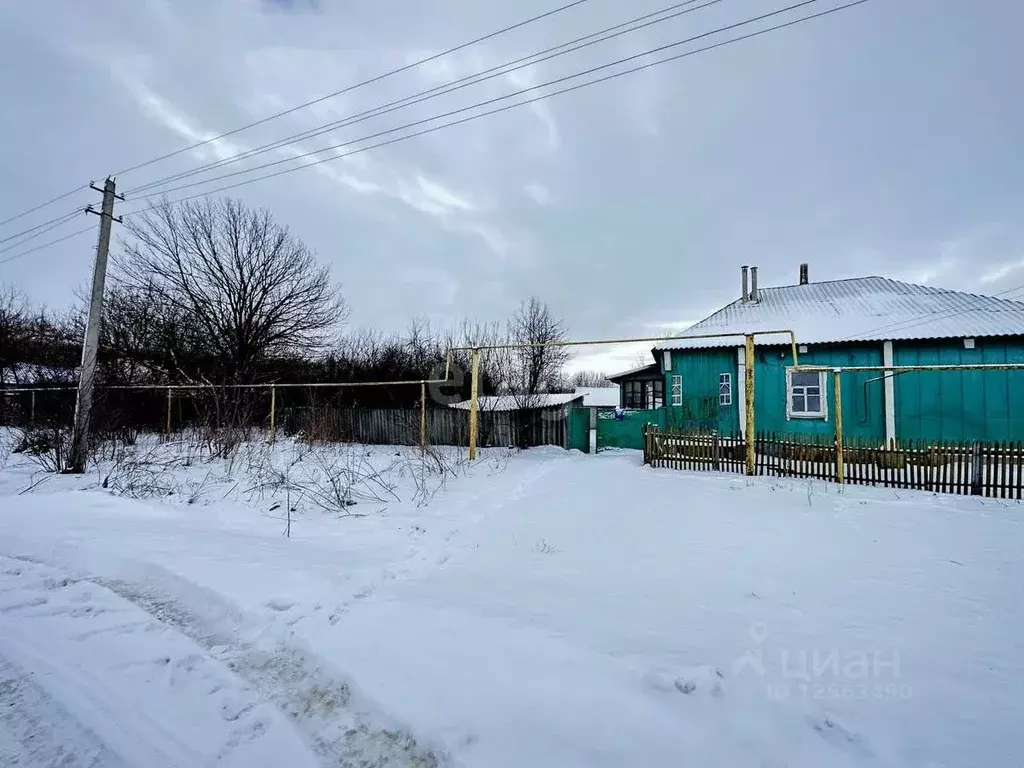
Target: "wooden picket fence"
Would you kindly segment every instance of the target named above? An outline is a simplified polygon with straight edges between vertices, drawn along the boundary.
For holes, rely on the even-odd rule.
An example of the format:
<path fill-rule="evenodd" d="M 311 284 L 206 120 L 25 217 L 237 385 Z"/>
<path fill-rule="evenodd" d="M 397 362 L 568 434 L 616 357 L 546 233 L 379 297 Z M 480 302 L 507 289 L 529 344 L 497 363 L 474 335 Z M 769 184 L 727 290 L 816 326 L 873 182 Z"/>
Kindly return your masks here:
<path fill-rule="evenodd" d="M 843 441 L 844 483 L 1019 500 L 1024 499 L 1024 442 L 961 442 L 892 441 L 888 443 L 862 438 L 848 438 Z M 696 471 L 746 472 L 745 454 L 746 444 L 741 436 L 659 430 L 656 426 L 644 430 L 644 461 L 651 466 Z M 755 438 L 755 475 L 816 479 L 837 482 L 838 456 L 834 437 L 827 435 L 791 435 L 758 432 Z"/>

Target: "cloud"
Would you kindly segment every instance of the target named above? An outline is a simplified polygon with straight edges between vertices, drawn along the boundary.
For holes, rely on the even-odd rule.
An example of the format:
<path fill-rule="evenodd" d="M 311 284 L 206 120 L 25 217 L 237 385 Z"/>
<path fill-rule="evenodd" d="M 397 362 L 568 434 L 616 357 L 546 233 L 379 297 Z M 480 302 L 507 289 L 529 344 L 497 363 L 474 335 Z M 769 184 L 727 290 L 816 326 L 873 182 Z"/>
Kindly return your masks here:
<path fill-rule="evenodd" d="M 551 194 L 547 187 L 538 182 L 531 182 L 524 186 L 523 191 L 525 195 L 538 205 L 543 206 L 549 206 L 552 202 Z"/>
<path fill-rule="evenodd" d="M 539 148 L 549 152 L 556 152 L 562 143 L 557 123 L 548 101 L 544 100 L 530 103 L 527 108 L 542 125 L 544 136 Z M 538 79 L 534 73 L 529 70 L 518 70 L 505 74 L 506 79 L 514 86 L 516 91 L 529 88 L 534 89 L 538 83 Z M 534 97 L 543 92 L 530 90 L 510 100 L 510 104 Z"/>
<path fill-rule="evenodd" d="M 1014 273 L 1024 269 L 1024 258 L 1018 260 L 999 264 L 992 268 L 982 273 L 978 280 L 980 284 L 985 285 L 999 282 Z"/>
<path fill-rule="evenodd" d="M 443 207 L 449 209 L 454 208 L 465 211 L 476 210 L 476 206 L 472 203 L 452 192 L 439 183 L 431 180 L 421 175 L 417 175 L 416 179 L 422 193 L 429 199 Z"/>

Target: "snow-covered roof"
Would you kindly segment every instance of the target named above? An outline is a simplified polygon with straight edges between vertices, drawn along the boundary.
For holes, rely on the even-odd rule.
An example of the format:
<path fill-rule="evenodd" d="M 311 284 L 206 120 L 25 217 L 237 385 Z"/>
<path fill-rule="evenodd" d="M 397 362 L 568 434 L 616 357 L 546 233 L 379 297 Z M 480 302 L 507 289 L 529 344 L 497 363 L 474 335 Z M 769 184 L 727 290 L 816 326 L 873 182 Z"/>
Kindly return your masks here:
<path fill-rule="evenodd" d="M 616 407 L 619 403 L 619 386 L 613 386 L 611 387 L 579 387 L 575 388 L 575 395 L 583 395 L 583 406 L 588 407 Z"/>
<path fill-rule="evenodd" d="M 582 395 L 573 393 L 565 394 L 543 394 L 516 396 L 512 395 L 490 396 L 482 396 L 478 398 L 478 406 L 480 410 L 489 411 L 509 411 L 527 408 L 545 408 L 561 406 L 578 400 L 582 401 Z M 450 404 L 450 407 L 467 410 L 470 408 L 470 400 Z"/>
<path fill-rule="evenodd" d="M 908 283 L 877 276 L 760 289 L 758 302 L 735 301 L 683 332 L 679 338 L 658 342 L 654 349 L 735 346 L 742 344 L 742 334 L 763 330 L 793 330 L 800 345 L 831 342 L 1024 335 L 1024 302 Z M 736 339 L 685 339 L 687 333 L 736 333 Z M 756 338 L 758 344 L 785 344 L 788 338 L 782 335 Z"/>

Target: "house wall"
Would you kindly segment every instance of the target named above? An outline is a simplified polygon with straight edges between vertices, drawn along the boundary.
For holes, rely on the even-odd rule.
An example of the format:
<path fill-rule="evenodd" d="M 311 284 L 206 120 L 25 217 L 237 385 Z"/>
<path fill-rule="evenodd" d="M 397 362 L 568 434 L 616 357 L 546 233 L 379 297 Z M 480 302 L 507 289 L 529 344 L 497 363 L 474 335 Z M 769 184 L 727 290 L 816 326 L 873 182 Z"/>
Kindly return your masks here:
<path fill-rule="evenodd" d="M 830 371 L 826 374 L 823 394 L 827 400 L 827 419 L 787 418 L 786 368 L 793 365 L 790 347 L 757 347 L 755 351 L 755 424 L 758 431 L 810 434 L 834 434 L 835 428 L 833 377 Z M 884 439 L 884 395 L 881 381 L 865 385 L 868 380 L 879 376 L 878 372 L 858 373 L 843 373 L 842 391 L 843 425 L 845 435 L 853 437 L 870 437 Z M 800 364 L 828 366 L 861 366 L 882 365 L 882 342 L 829 347 L 823 346 L 810 346 L 808 352 L 799 354 Z"/>
<path fill-rule="evenodd" d="M 737 400 L 737 387 L 744 384 L 738 376 L 736 351 L 734 347 L 726 348 L 683 350 L 672 351 L 671 369 L 665 372 L 666 415 L 665 419 L 667 427 L 673 429 L 696 429 L 707 430 L 716 429 L 721 433 L 727 434 L 739 431 L 739 414 Z M 720 405 L 719 390 L 719 375 L 728 372 L 732 377 L 732 404 L 727 406 Z M 672 375 L 682 375 L 683 396 L 681 405 L 672 405 Z"/>
<path fill-rule="evenodd" d="M 963 372 L 912 372 L 894 376 L 896 433 L 898 438 L 934 440 L 1024 440 L 1024 371 L 967 371 Z M 1014 337 L 1005 339 L 976 339 L 975 349 L 965 349 L 963 339 L 933 341 L 894 342 L 894 365 L 944 365 L 1024 363 L 1024 338 Z"/>

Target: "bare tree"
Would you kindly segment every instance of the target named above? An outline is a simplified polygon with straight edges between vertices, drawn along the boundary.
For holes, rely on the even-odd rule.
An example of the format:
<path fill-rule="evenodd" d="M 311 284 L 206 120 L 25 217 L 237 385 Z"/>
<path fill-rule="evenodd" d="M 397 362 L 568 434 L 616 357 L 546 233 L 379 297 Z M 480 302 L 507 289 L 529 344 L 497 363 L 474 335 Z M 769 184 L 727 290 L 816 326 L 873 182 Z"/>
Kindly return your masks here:
<path fill-rule="evenodd" d="M 596 388 L 613 386 L 609 381 L 606 374 L 602 372 L 582 370 L 584 371 L 576 371 L 569 379 L 569 386 L 574 387 L 589 387 Z"/>
<path fill-rule="evenodd" d="M 562 370 L 571 357 L 567 348 L 557 344 L 566 340 L 567 330 L 563 321 L 554 315 L 549 306 L 535 296 L 522 303 L 516 313 L 508 320 L 506 338 L 510 348 L 496 351 L 491 362 L 499 376 L 501 390 L 511 397 L 516 407 L 513 426 L 516 444 L 523 447 L 529 444 L 529 434 L 537 425 L 542 415 L 540 409 L 544 403 L 543 394 L 558 389 L 564 378 Z"/>
<path fill-rule="evenodd" d="M 322 346 L 346 315 L 346 308 L 331 283 L 328 269 L 318 264 L 313 253 L 284 226 L 275 222 L 268 211 L 250 209 L 234 199 L 203 200 L 172 206 L 166 201 L 127 223 L 131 238 L 114 272 L 115 286 L 150 293 L 189 318 L 216 356 L 223 361 L 226 375 L 237 377 L 249 375 L 258 362 L 277 355 L 307 353 Z"/>
<path fill-rule="evenodd" d="M 563 369 L 572 356 L 567 348 L 557 344 L 567 339 L 567 330 L 563 320 L 555 316 L 548 305 L 534 296 L 523 302 L 508 323 L 507 337 L 510 344 L 520 345 L 507 351 L 502 364 L 503 382 L 509 393 L 521 401 L 520 407 L 531 407 L 538 394 L 550 391 L 556 387 L 562 378 Z"/>
<path fill-rule="evenodd" d="M 29 308 L 26 298 L 13 287 L 0 286 L 0 384 L 11 384 L 18 383 L 18 363 L 23 363 L 30 334 Z"/>

